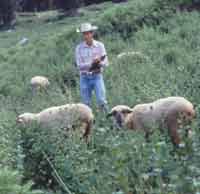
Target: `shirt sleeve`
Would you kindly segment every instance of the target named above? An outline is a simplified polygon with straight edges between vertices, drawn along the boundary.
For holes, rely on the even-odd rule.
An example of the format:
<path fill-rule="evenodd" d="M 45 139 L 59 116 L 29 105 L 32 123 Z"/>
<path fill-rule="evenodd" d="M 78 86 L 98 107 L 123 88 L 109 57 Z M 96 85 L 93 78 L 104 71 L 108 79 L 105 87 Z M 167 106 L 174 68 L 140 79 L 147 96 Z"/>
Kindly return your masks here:
<path fill-rule="evenodd" d="M 102 67 L 105 67 L 109 65 L 107 54 L 104 44 L 102 42 L 101 47 L 101 56 L 105 56 L 104 55 L 106 56 L 104 60 L 102 61 L 100 62 L 102 63 L 100 63 Z"/>
<path fill-rule="evenodd" d="M 89 64 L 85 63 L 81 60 L 80 52 L 80 48 L 81 49 L 79 45 L 78 45 L 75 50 L 75 59 L 77 67 L 80 71 L 83 71 L 88 70 Z"/>

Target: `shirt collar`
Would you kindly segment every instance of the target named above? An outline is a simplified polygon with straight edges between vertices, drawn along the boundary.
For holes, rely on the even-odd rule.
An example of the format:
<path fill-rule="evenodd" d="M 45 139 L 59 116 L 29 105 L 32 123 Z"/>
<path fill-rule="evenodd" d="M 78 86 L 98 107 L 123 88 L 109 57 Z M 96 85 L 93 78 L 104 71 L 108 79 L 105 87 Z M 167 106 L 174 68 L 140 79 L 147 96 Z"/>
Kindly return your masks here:
<path fill-rule="evenodd" d="M 84 47 L 97 47 L 97 41 L 95 40 L 93 40 L 93 42 L 91 46 L 87 45 L 85 41 L 83 43 Z"/>

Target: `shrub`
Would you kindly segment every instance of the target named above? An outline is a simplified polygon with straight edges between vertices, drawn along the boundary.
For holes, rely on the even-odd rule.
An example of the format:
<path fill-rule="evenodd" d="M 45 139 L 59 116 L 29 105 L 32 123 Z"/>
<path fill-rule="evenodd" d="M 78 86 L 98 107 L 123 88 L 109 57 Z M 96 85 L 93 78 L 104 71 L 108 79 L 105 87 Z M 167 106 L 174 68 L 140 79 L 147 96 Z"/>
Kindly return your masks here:
<path fill-rule="evenodd" d="M 24 153 L 26 153 L 25 164 L 25 174 L 27 178 L 33 178 L 40 187 L 48 186 L 57 190 L 63 190 L 62 185 L 54 171 L 47 160 L 46 155 L 53 165 L 67 188 L 73 193 L 87 194 L 88 193 L 106 194 L 121 190 L 126 193 L 163 193 L 162 192 L 176 194 L 181 193 L 185 194 L 190 193 L 195 193 L 199 187 L 195 185 L 198 180 L 197 176 L 198 172 L 194 173 L 194 169 L 199 170 L 198 163 L 194 162 L 198 159 L 198 153 L 195 153 L 193 149 L 190 149 L 191 143 L 188 143 L 185 149 L 174 151 L 172 146 L 169 145 L 169 138 L 165 138 L 167 134 L 161 135 L 158 130 L 151 138 L 149 143 L 145 142 L 143 135 L 137 132 L 127 131 L 112 131 L 107 127 L 102 128 L 96 128 L 93 133 L 92 141 L 89 147 L 83 142 L 78 139 L 76 135 L 69 138 L 66 137 L 66 131 L 55 129 L 51 131 L 47 129 L 26 129 L 23 133 L 23 140 Z M 198 148 L 199 144 L 196 138 L 195 143 L 194 149 Z"/>
<path fill-rule="evenodd" d="M 22 178 L 18 172 L 16 171 L 11 170 L 5 167 L 1 169 L 0 170 L 0 193 L 3 194 L 11 194 L 9 193 L 16 194 L 42 194 L 42 192 L 38 190 L 33 191 L 32 189 L 32 185 L 34 185 L 30 182 L 26 183 L 27 184 L 22 184 L 21 181 Z"/>
<path fill-rule="evenodd" d="M 7 26 L 11 26 L 13 21 L 15 20 L 15 0 L 1 0 L 0 3 L 0 25 Z"/>
<path fill-rule="evenodd" d="M 102 3 L 106 1 L 111 1 L 109 0 L 84 0 L 84 4 L 87 5 L 95 4 L 100 3 Z"/>
<path fill-rule="evenodd" d="M 129 39 L 132 34 L 145 25 L 151 26 L 155 26 L 159 25 L 161 21 L 165 21 L 165 19 L 166 19 L 173 16 L 174 11 L 174 7 L 164 1 L 153 0 L 147 1 L 140 0 L 136 0 L 124 5 L 114 7 L 101 16 L 97 23 L 100 27 L 100 32 L 101 34 L 105 34 L 120 33 L 120 35 L 124 38 Z M 104 21 L 103 23 L 101 22 Z"/>
<path fill-rule="evenodd" d="M 68 12 L 70 11 L 72 13 L 79 7 L 81 6 L 82 0 L 69 0 L 67 1 L 63 0 L 59 0 L 58 3 L 59 8 L 63 10 L 64 11 L 68 11 Z"/>
<path fill-rule="evenodd" d="M 106 11 L 97 19 L 100 27 L 101 40 L 105 43 L 110 58 L 110 65 L 105 71 L 105 79 L 110 107 L 117 104 L 126 104 L 132 106 L 139 103 L 149 102 L 158 98 L 173 95 L 184 96 L 196 104 L 197 118 L 192 127 L 195 134 L 191 139 L 184 139 L 186 147 L 175 151 L 168 139 L 167 131 L 163 136 L 157 129 L 148 143 L 145 141 L 142 133 L 125 130 L 117 131 L 111 129 L 111 121 L 102 121 L 102 115 L 96 115 L 96 122 L 93 131 L 91 144 L 88 146 L 78 138 L 78 134 L 72 137 L 66 137 L 66 131 L 59 129 L 42 129 L 36 126 L 23 129 L 13 124 L 16 117 L 15 111 L 22 113 L 27 111 L 36 112 L 50 106 L 79 101 L 79 92 L 78 85 L 74 87 L 69 86 L 67 95 L 62 93 L 60 87 L 64 79 L 68 82 L 73 79 L 78 84 L 78 78 L 72 65 L 74 48 L 79 40 L 78 36 L 75 32 L 75 21 L 78 26 L 86 18 L 71 18 L 58 23 L 56 27 L 48 24 L 39 27 L 38 31 L 42 34 L 39 40 L 35 25 L 30 29 L 35 29 L 30 36 L 30 44 L 23 46 L 15 46 L 2 49 L 0 56 L 1 63 L 0 68 L 0 89 L 2 97 L 0 115 L 2 148 L 3 166 L 8 162 L 10 166 L 16 167 L 23 170 L 25 179 L 33 179 L 36 187 L 43 187 L 53 188 L 62 193 L 63 189 L 52 168 L 44 155 L 47 155 L 67 187 L 75 194 L 97 193 L 106 194 L 119 191 L 141 194 L 147 193 L 152 194 L 158 193 L 177 194 L 196 194 L 199 190 L 199 123 L 199 75 L 198 67 L 200 60 L 199 46 L 200 42 L 199 33 L 199 13 L 175 13 L 175 8 L 170 9 L 167 1 L 133 1 L 123 5 L 114 5 Z M 32 98 L 29 92 L 28 83 L 31 77 L 39 73 L 48 76 L 53 83 L 47 94 L 40 94 Z M 116 56 L 122 52 L 133 51 L 142 53 L 145 57 L 130 56 L 119 60 Z"/>

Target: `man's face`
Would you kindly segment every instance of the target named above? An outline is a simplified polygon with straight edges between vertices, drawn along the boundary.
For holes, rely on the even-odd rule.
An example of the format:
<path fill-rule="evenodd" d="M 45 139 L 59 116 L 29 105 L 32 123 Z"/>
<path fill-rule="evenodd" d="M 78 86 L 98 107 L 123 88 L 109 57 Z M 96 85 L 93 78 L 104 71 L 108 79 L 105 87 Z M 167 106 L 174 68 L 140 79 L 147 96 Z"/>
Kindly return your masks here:
<path fill-rule="evenodd" d="M 89 31 L 90 32 L 85 32 L 83 33 L 83 37 L 86 42 L 86 43 L 91 44 L 93 39 L 93 32 Z"/>

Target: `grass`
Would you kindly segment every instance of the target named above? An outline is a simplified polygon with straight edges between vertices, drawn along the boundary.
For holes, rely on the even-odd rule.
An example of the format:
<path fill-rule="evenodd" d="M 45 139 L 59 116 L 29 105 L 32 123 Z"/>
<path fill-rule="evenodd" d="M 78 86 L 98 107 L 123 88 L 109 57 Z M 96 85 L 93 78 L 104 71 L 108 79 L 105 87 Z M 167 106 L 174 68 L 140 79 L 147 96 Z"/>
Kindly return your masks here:
<path fill-rule="evenodd" d="M 133 0 L 124 5 L 113 5 L 109 3 L 87 7 L 79 10 L 79 16 L 66 18 L 58 20 L 58 12 L 48 12 L 27 16 L 18 16 L 17 28 L 10 32 L 0 32 L 0 108 L 0 145 L 0 165 L 15 169 L 25 176 L 23 180 L 32 179 L 35 183 L 34 187 L 46 190 L 54 189 L 56 193 L 64 193 L 56 180 L 55 175 L 42 153 L 46 152 L 55 166 L 63 180 L 72 193 L 81 194 L 103 194 L 114 193 L 119 190 L 125 193 L 147 194 L 196 194 L 200 192 L 199 139 L 199 89 L 200 85 L 199 78 L 199 69 L 200 57 L 199 48 L 200 14 L 196 12 L 175 12 L 174 7 L 156 0 L 147 1 L 143 0 Z M 80 35 L 75 33 L 76 27 L 88 18 L 91 22 L 99 24 L 100 29 L 98 38 L 104 42 L 109 55 L 110 65 L 104 72 L 108 100 L 110 108 L 117 104 L 126 104 L 132 106 L 138 103 L 149 102 L 161 97 L 176 95 L 184 96 L 194 103 L 197 114 L 197 118 L 193 124 L 194 136 L 190 139 L 184 139 L 186 147 L 175 151 L 167 135 L 155 130 L 150 142 L 145 142 L 143 134 L 126 130 L 121 132 L 110 128 L 112 121 L 106 121 L 102 126 L 101 122 L 102 116 L 96 114 L 97 120 L 93 130 L 91 145 L 88 147 L 77 138 L 66 139 L 62 130 L 54 130 L 34 128 L 23 129 L 16 125 L 15 121 L 17 114 L 30 111 L 36 112 L 50 106 L 80 101 L 78 75 L 74 65 L 74 48 L 80 40 Z M 29 82 L 30 78 L 37 74 L 49 76 L 51 87 L 47 93 L 41 93 L 33 98 L 30 92 Z M 120 52 L 133 51 L 141 52 L 145 57 L 132 56 L 120 59 L 116 57 Z M 19 45 L 19 41 L 24 37 L 28 37 L 28 43 L 24 45 Z"/>

